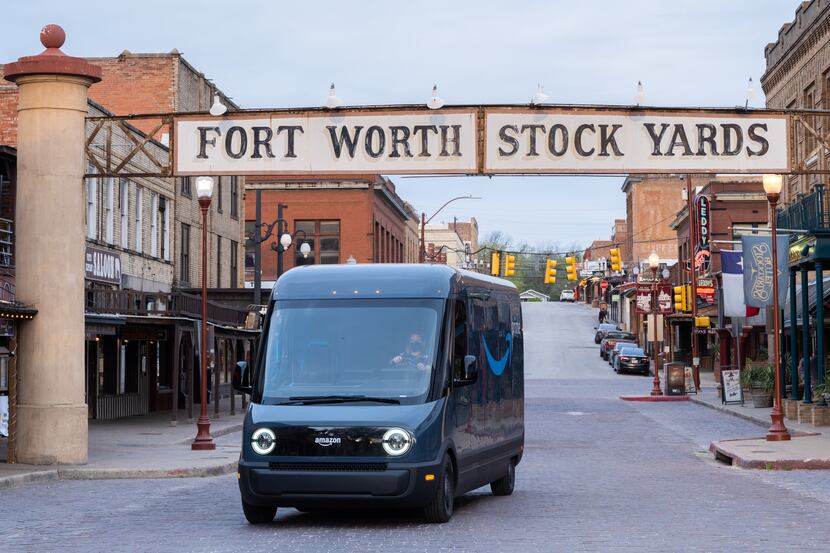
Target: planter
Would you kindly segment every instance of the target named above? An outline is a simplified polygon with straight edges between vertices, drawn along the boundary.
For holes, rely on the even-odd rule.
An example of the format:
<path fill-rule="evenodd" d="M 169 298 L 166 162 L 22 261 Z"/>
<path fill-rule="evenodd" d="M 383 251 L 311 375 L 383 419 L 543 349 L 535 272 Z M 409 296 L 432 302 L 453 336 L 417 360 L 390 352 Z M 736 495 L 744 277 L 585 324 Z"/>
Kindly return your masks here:
<path fill-rule="evenodd" d="M 812 410 L 812 415 L 811 424 L 814 426 L 830 426 L 830 407 L 826 406 L 814 406 Z"/>
<path fill-rule="evenodd" d="M 797 405 L 797 415 L 799 423 L 808 424 L 812 424 L 812 416 L 814 404 L 806 404 L 800 401 L 799 401 Z"/>
<path fill-rule="evenodd" d="M 750 393 L 752 401 L 753 407 L 758 408 L 771 408 L 773 405 L 773 399 L 772 394 L 765 391 L 761 389 L 752 389 Z"/>
<path fill-rule="evenodd" d="M 789 420 L 797 420 L 797 406 L 798 400 L 787 399 L 786 397 L 782 399 L 782 405 L 784 412 L 785 418 Z"/>

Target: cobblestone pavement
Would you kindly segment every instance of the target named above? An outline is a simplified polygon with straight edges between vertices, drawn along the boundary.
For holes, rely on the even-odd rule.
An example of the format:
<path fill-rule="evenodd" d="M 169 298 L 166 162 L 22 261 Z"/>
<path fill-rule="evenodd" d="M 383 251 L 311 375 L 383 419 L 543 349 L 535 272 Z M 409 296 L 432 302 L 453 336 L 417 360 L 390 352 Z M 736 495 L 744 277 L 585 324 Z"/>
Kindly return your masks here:
<path fill-rule="evenodd" d="M 824 472 L 774 473 L 742 470 L 716 464 L 705 450 L 713 439 L 760 436 L 764 429 L 743 420 L 690 403 L 639 404 L 620 401 L 619 395 L 649 392 L 650 380 L 639 376 L 617 376 L 598 356 L 592 338 L 593 312 L 580 305 L 537 304 L 526 307 L 528 374 L 526 411 L 527 437 L 525 458 L 517 471 L 517 489 L 511 497 L 493 497 L 483 489 L 463 497 L 451 522 L 442 526 L 419 523 L 418 513 L 358 511 L 304 514 L 291 509 L 280 510 L 273 525 L 249 527 L 242 514 L 234 476 L 195 479 L 57 482 L 27 486 L 0 492 L 0 551 L 383 551 L 661 551 L 821 551 L 826 549 L 826 516 L 830 494 L 830 480 Z"/>

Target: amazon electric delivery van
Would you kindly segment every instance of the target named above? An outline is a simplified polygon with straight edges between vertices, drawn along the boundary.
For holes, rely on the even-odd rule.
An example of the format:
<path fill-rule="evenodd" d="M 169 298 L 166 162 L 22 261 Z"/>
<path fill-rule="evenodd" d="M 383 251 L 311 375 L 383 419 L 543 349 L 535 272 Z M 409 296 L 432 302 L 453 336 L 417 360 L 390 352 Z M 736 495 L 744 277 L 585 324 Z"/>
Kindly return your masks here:
<path fill-rule="evenodd" d="M 307 266 L 289 270 L 278 281 L 271 294 L 258 354 L 251 368 L 240 362 L 234 375 L 234 388 L 252 395 L 245 419 L 238 477 L 244 514 L 250 523 L 272 522 L 280 505 L 304 510 L 345 508 L 354 505 L 422 508 L 428 521 L 445 522 L 451 517 L 456 496 L 488 484 L 495 495 L 511 495 L 524 444 L 523 342 L 520 303 L 515 285 L 507 281 L 440 265 L 367 264 Z"/>

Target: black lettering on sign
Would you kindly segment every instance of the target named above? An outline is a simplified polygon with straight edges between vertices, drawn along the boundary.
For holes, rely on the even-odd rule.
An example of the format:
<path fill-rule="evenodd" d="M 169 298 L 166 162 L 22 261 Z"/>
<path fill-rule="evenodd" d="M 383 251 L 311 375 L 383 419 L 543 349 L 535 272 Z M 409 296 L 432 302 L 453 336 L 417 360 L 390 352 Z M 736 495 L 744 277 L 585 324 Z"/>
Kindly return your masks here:
<path fill-rule="evenodd" d="M 749 157 L 756 156 L 764 156 L 769 150 L 769 142 L 763 135 L 758 134 L 759 130 L 767 131 L 767 124 L 757 123 L 749 126 L 747 133 L 749 140 L 755 142 L 760 146 L 760 150 L 753 150 L 747 145 L 747 153 Z"/>
<path fill-rule="evenodd" d="M 347 127 L 345 126 L 341 127 L 339 138 L 336 134 L 336 126 L 326 126 L 329 131 L 333 149 L 336 158 L 340 159 L 343 145 L 345 143 L 350 158 L 354 158 L 356 145 L 363 127 L 359 126 L 354 126 L 354 136 L 350 135 Z"/>
<path fill-rule="evenodd" d="M 562 124 L 553 124 L 548 133 L 548 149 L 552 156 L 560 157 L 566 153 L 568 146 L 569 137 L 568 134 L 568 129 Z M 557 134 L 560 137 L 558 142 L 561 142 L 561 147 L 557 148 Z"/>
<path fill-rule="evenodd" d="M 730 156 L 735 156 L 739 154 L 743 145 L 743 136 L 741 127 L 736 124 L 720 124 L 723 131 L 723 155 Z M 734 145 L 733 147 L 733 134 L 735 138 Z"/>
<path fill-rule="evenodd" d="M 696 155 L 699 156 L 707 156 L 705 146 L 709 145 L 709 154 L 713 156 L 719 155 L 716 139 L 717 131 L 715 125 L 711 124 L 697 124 L 698 138 L 698 149 Z"/>
<path fill-rule="evenodd" d="M 681 146 L 684 152 L 680 155 L 687 156 L 692 156 L 693 154 L 692 150 L 689 144 L 684 125 L 680 124 L 675 124 L 669 147 L 665 155 L 668 156 L 673 156 L 675 155 L 674 151 L 677 146 Z"/>
<path fill-rule="evenodd" d="M 613 151 L 615 156 L 621 156 L 623 155 L 619 148 L 614 135 L 623 126 L 620 124 L 616 124 L 610 125 L 611 129 L 610 134 L 608 131 L 609 125 L 605 124 L 599 125 L 600 131 L 600 151 L 599 156 L 609 156 L 608 150 L 609 146 Z"/>
<path fill-rule="evenodd" d="M 444 157 L 461 157 L 460 144 L 460 135 L 461 125 L 440 125 L 441 149 L 439 156 Z M 453 152 L 451 155 L 447 149 L 447 145 L 451 143 L 453 144 Z M 450 136 L 449 130 L 452 130 L 452 135 Z"/>
<path fill-rule="evenodd" d="M 584 132 L 589 131 L 595 134 L 595 126 L 592 124 L 583 124 L 578 126 L 575 132 L 574 142 L 574 146 L 578 154 L 583 157 L 587 157 L 593 155 L 595 151 L 595 147 L 592 147 L 588 150 L 584 149 L 583 145 L 582 136 Z"/>
<path fill-rule="evenodd" d="M 275 156 L 272 151 L 270 143 L 273 137 L 273 132 L 270 127 L 260 126 L 252 126 L 253 138 L 253 152 L 250 158 L 263 158 L 259 148 L 264 147 L 266 157 L 270 158 L 274 158 Z"/>
<path fill-rule="evenodd" d="M 398 145 L 403 145 L 404 157 L 413 157 L 410 148 L 409 143 L 410 131 L 408 127 L 404 126 L 390 126 L 391 138 L 391 152 L 389 156 L 391 158 L 396 158 L 401 157 L 398 151 Z"/>
<path fill-rule="evenodd" d="M 519 129 L 517 125 L 503 125 L 499 131 L 499 137 L 502 142 L 510 146 L 511 150 L 505 150 L 501 145 L 498 149 L 499 155 L 509 157 L 515 155 L 519 148 L 519 142 L 515 135 L 519 134 Z M 513 131 L 514 136 L 509 135 L 507 131 Z"/>
<path fill-rule="evenodd" d="M 385 131 L 379 126 L 373 125 L 367 129 L 365 140 L 365 150 L 368 155 L 373 158 L 379 158 L 384 152 L 386 142 Z M 374 135 L 377 135 L 377 148 L 374 147 L 375 143 Z"/>
<path fill-rule="evenodd" d="M 521 132 L 529 131 L 529 144 L 528 151 L 526 155 L 529 157 L 536 157 L 539 155 L 537 151 L 537 131 L 540 130 L 544 133 L 545 126 L 540 124 L 532 124 L 530 125 L 523 125 L 521 128 Z"/>
<path fill-rule="evenodd" d="M 652 155 L 657 156 L 661 156 L 663 155 L 660 149 L 661 142 L 664 135 L 670 124 L 662 123 L 659 134 L 655 132 L 655 123 L 643 123 L 646 129 L 652 142 L 653 147 L 652 151 Z"/>
<path fill-rule="evenodd" d="M 215 132 L 219 136 L 221 136 L 221 131 L 219 127 L 198 127 L 199 135 L 199 151 L 197 158 L 205 159 L 208 157 L 206 153 L 206 145 L 215 146 L 217 142 L 215 137 L 208 139 L 206 134 L 209 132 Z"/>
<path fill-rule="evenodd" d="M 421 145 L 419 153 L 419 157 L 432 157 L 429 152 L 428 133 L 431 132 L 438 134 L 438 129 L 436 125 L 417 125 L 413 127 L 413 136 L 417 136 L 420 132 L 421 138 Z"/>
<path fill-rule="evenodd" d="M 279 126 L 277 129 L 277 135 L 284 131 L 287 131 L 286 153 L 284 157 L 287 158 L 296 158 L 295 149 L 295 132 L 305 133 L 302 127 L 298 125 L 289 125 L 287 126 Z"/>
<path fill-rule="evenodd" d="M 239 126 L 232 126 L 227 132 L 225 140 L 225 149 L 228 156 L 234 159 L 239 159 L 243 157 L 247 149 L 247 134 L 244 128 Z M 237 151 L 233 151 L 233 142 L 235 133 L 239 135 L 239 147 Z"/>

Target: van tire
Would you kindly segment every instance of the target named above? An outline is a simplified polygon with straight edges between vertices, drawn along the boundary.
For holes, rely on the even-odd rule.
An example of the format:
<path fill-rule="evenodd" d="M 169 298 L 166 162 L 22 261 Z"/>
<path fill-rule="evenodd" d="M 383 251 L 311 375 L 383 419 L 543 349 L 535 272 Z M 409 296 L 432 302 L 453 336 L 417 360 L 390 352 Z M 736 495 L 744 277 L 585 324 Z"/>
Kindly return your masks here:
<path fill-rule="evenodd" d="M 438 479 L 439 483 L 430 502 L 424 509 L 424 518 L 426 522 L 435 523 L 445 523 L 449 521 L 453 513 L 455 492 L 455 483 L 453 466 L 449 457 L 446 453 L 443 459 L 441 472 Z"/>
<path fill-rule="evenodd" d="M 515 482 L 515 462 L 511 459 L 508 465 L 508 471 L 506 475 L 501 478 L 490 483 L 492 494 L 498 496 L 507 496 L 513 493 Z"/>
<path fill-rule="evenodd" d="M 250 524 L 262 524 L 272 522 L 276 514 L 277 507 L 265 507 L 254 505 L 247 503 L 243 499 L 242 504 L 243 510 L 245 517 Z"/>

